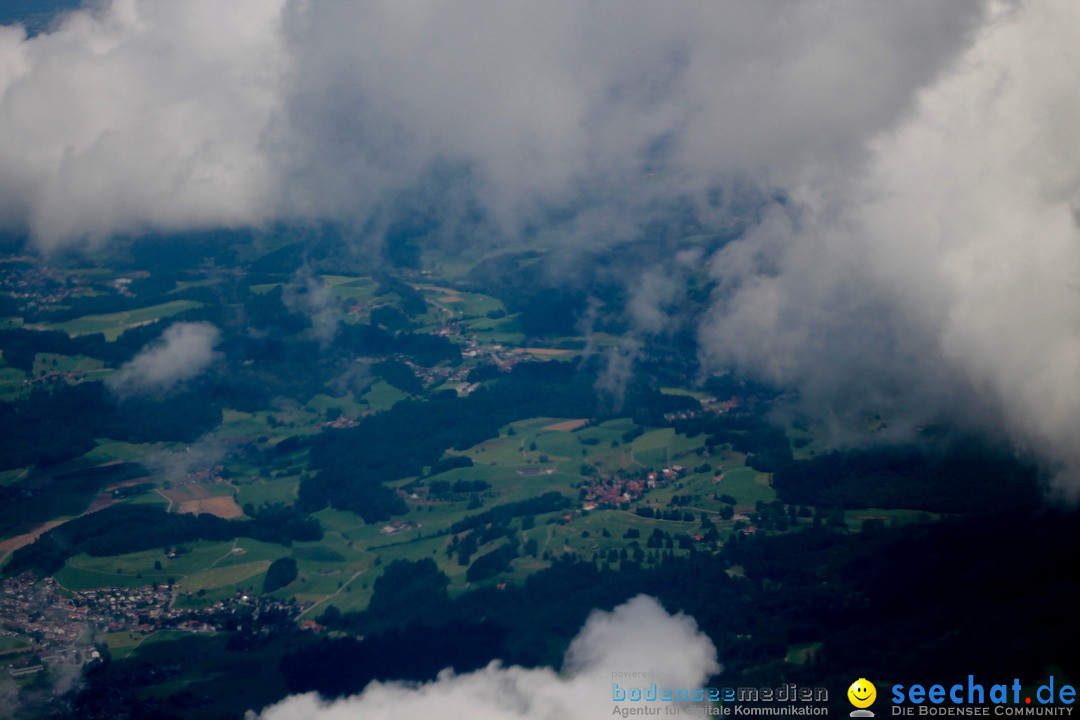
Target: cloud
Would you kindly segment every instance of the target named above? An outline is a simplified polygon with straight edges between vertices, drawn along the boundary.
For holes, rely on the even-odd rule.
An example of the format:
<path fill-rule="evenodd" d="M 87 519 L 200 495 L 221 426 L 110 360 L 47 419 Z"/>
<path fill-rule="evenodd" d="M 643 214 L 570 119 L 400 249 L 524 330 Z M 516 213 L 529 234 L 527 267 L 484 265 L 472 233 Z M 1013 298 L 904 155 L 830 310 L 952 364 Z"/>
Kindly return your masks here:
<path fill-rule="evenodd" d="M 281 300 L 289 310 L 308 317 L 312 324 L 311 334 L 323 345 L 329 343 L 337 329 L 341 303 L 334 295 L 331 288 L 319 278 L 309 266 L 305 264 L 294 273 L 289 284 L 285 286 Z"/>
<path fill-rule="evenodd" d="M 794 387 L 839 430 L 867 410 L 881 409 L 912 425 L 941 412 L 1005 429 L 1014 443 L 1062 466 L 1061 487 L 1080 488 L 1080 455 L 1070 441 L 1080 420 L 1077 199 L 1077 7 L 1069 3 L 1036 4 L 971 0 L 888 3 L 685 2 L 678 4 L 545 3 L 525 7 L 466 0 L 423 0 L 407 3 L 318 3 L 299 0 L 170 3 L 157 0 L 115 0 L 68 15 L 48 32 L 29 38 L 19 27 L 0 27 L 0 224 L 26 228 L 44 250 L 141 231 L 330 220 L 347 226 L 348 236 L 378 242 L 403 224 L 451 246 L 525 240 L 542 233 L 583 249 L 641 236 L 650 223 L 671 221 L 674 206 L 702 227 L 749 226 L 746 235 L 703 262 L 719 285 L 698 336 L 709 368 L 735 367 Z M 680 274 L 644 267 L 629 307 L 636 340 L 657 332 L 679 297 Z"/>
<path fill-rule="evenodd" d="M 162 392 L 170 390 L 179 383 L 198 376 L 220 355 L 213 349 L 220 340 L 220 331 L 210 323 L 177 322 L 166 329 L 159 340 L 146 346 L 131 360 L 123 365 L 108 381 L 109 386 L 120 395 L 148 392 Z"/>
<path fill-rule="evenodd" d="M 68 15 L 53 31 L 27 39 L 21 27 L 0 28 L 0 173 L 0 211 L 8 221 L 27 226 L 45 248 L 80 239 L 102 240 L 113 234 L 155 228 L 167 230 L 252 224 L 265 218 L 272 174 L 259 150 L 260 128 L 278 105 L 283 56 L 272 27 L 282 5 L 261 1 L 171 3 L 120 0 Z"/>
<path fill-rule="evenodd" d="M 753 368 L 774 381 L 802 386 L 834 404 L 845 398 L 855 406 L 903 406 L 922 415 L 959 406 L 1002 422 L 1017 446 L 1035 451 L 1060 466 L 1058 488 L 1074 496 L 1080 486 L 1080 455 L 1073 439 L 1080 424 L 1080 244 L 1080 145 L 1071 129 L 1080 119 L 1080 100 L 1073 91 L 1080 62 L 1076 31 L 1080 10 L 1074 4 L 1029 5 L 1000 5 L 949 73 L 923 90 L 906 121 L 870 141 L 868 160 L 858 172 L 834 176 L 826 185 L 792 187 L 795 210 L 777 208 L 746 238 L 713 258 L 713 273 L 724 289 L 702 333 L 705 351 L 713 361 Z"/>
<path fill-rule="evenodd" d="M 175 482 L 185 479 L 189 474 L 206 468 L 210 468 L 223 462 L 228 453 L 228 447 L 225 442 L 211 435 L 204 435 L 194 443 L 176 451 L 163 451 L 149 455 L 142 463 L 163 475 L 166 480 Z"/>
<path fill-rule="evenodd" d="M 861 141 L 895 122 L 916 89 L 941 70 L 980 17 L 980 1 L 914 2 L 875 7 L 856 2 L 800 5 L 778 2 L 684 3 L 676 13 L 661 5 L 547 4 L 527 8 L 441 0 L 405 4 L 238 0 L 225 8 L 211 0 L 171 3 L 154 0 L 116 0 L 68 15 L 52 30 L 29 39 L 17 26 L 0 29 L 0 218 L 28 228 L 43 247 L 152 229 L 255 225 L 281 219 L 332 218 L 380 229 L 418 210 L 433 215 L 446 233 L 479 223 L 491 233 L 511 235 L 570 211 L 564 230 L 595 239 L 628 234 L 668 199 L 690 194 L 708 211 L 707 190 L 736 176 L 768 187 L 814 164 L 859 155 Z"/>
<path fill-rule="evenodd" d="M 714 645 L 689 616 L 668 614 L 654 598 L 640 595 L 609 612 L 594 611 L 567 651 L 562 674 L 548 668 L 503 667 L 497 660 L 483 669 L 459 676 L 446 669 L 434 682 L 419 684 L 373 682 L 359 695 L 332 702 L 322 701 L 316 693 L 293 696 L 263 710 L 257 717 L 267 720 L 362 718 L 430 717 L 520 720 L 563 718 L 573 720 L 611 715 L 613 673 L 664 673 L 663 678 L 615 678 L 623 686 L 645 687 L 653 682 L 671 687 L 702 687 L 719 669 Z"/>

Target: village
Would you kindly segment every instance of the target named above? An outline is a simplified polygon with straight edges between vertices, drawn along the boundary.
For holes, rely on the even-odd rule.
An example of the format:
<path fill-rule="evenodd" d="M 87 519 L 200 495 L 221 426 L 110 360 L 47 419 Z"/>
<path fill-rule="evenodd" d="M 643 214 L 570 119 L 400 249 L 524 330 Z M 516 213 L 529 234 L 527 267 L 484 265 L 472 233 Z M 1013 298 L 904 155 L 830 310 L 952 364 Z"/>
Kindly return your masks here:
<path fill-rule="evenodd" d="M 19 677 L 35 674 L 50 666 L 63 665 L 78 667 L 101 660 L 101 645 L 95 643 L 95 637 L 101 633 L 128 632 L 146 636 L 164 630 L 205 633 L 236 629 L 244 623 L 251 634 L 267 634 L 283 627 L 294 628 L 291 622 L 304 608 L 292 600 L 283 601 L 238 593 L 204 608 L 190 609 L 176 607 L 179 586 L 166 584 L 137 587 L 108 587 L 78 591 L 65 590 L 54 578 L 37 579 L 31 572 L 6 579 L 0 584 L 0 638 L 9 638 L 15 647 L 0 654 L 9 675 Z"/>
<path fill-rule="evenodd" d="M 93 294 L 93 287 L 80 281 L 76 277 L 59 269 L 41 265 L 34 258 L 14 257 L 7 260 L 0 268 L 0 292 L 4 293 L 25 309 L 44 309 L 56 306 L 74 296 L 84 296 Z"/>
<path fill-rule="evenodd" d="M 648 471 L 643 478 L 629 478 L 618 474 L 612 477 L 600 477 L 584 483 L 581 488 L 580 495 L 583 501 L 582 510 L 589 511 L 601 508 L 614 508 L 629 509 L 629 504 L 639 499 L 653 489 L 666 487 L 677 480 L 686 476 L 687 469 L 678 465 L 665 467 L 658 471 Z"/>

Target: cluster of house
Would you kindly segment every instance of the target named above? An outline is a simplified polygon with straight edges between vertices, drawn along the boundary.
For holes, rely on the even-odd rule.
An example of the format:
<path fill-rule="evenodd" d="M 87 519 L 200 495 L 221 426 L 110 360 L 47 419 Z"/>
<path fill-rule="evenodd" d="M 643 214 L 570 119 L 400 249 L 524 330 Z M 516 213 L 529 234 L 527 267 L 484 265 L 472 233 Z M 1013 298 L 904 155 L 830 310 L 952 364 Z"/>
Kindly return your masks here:
<path fill-rule="evenodd" d="M 646 494 L 649 490 L 658 486 L 657 478 L 642 480 L 617 477 L 611 478 L 599 478 L 592 481 L 583 487 L 583 510 L 589 511 L 599 508 L 617 508 L 634 501 Z"/>
<path fill-rule="evenodd" d="M 91 641 L 90 621 L 99 617 L 96 612 L 92 617 L 88 608 L 75 605 L 70 598 L 61 593 L 59 585 L 51 577 L 38 581 L 30 573 L 14 578 L 7 578 L 0 585 L 0 624 L 4 636 L 25 640 L 27 644 L 7 653 L 5 659 L 8 673 L 15 678 L 43 671 L 45 664 L 67 664 L 79 666 L 96 658 L 98 654 Z"/>
<path fill-rule="evenodd" d="M 223 482 L 222 475 L 224 471 L 224 465 L 220 464 L 204 467 L 192 470 L 186 473 L 182 479 L 173 480 L 173 486 L 200 484 L 219 483 Z"/>
<path fill-rule="evenodd" d="M 394 520 L 380 529 L 380 533 L 386 535 L 390 535 L 415 529 L 422 527 L 422 524 L 408 521 Z M 414 493 L 411 497 L 417 497 Z"/>
<path fill-rule="evenodd" d="M 667 413 L 663 416 L 669 421 L 691 419 L 708 414 L 717 415 L 725 415 L 738 409 L 743 403 L 742 399 L 733 396 L 725 400 L 721 401 L 714 397 L 703 397 L 698 399 L 702 407 L 702 410 L 687 410 Z"/>
<path fill-rule="evenodd" d="M 456 338 L 464 358 L 477 358 L 495 366 L 502 372 L 507 372 L 520 362 L 530 359 L 528 355 L 520 353 L 514 348 L 509 348 L 499 343 L 484 343 L 471 336 L 463 335 Z M 451 367 L 444 365 L 429 368 L 414 363 L 407 359 L 402 359 L 426 385 L 449 384 L 456 384 L 459 395 L 467 395 L 479 387 L 480 383 L 468 383 L 467 378 L 472 366 Z M 453 337 L 458 334 L 452 325 L 447 325 L 440 328 L 435 334 Z"/>
<path fill-rule="evenodd" d="M 617 475 L 613 477 L 596 477 L 582 487 L 583 510 L 589 511 L 599 508 L 618 508 L 639 499 L 655 488 L 663 488 L 683 477 L 687 474 L 687 469 L 679 465 L 673 465 L 657 471 L 649 471 L 644 478 L 628 478 Z"/>
<path fill-rule="evenodd" d="M 25 385 L 46 384 L 56 382 L 66 382 L 75 383 L 80 381 L 85 378 L 85 373 L 78 371 L 67 371 L 63 372 L 55 371 L 54 372 L 42 373 L 37 377 L 29 377 L 22 382 Z"/>
<path fill-rule="evenodd" d="M 317 426 L 319 430 L 326 429 L 343 429 L 357 426 L 359 423 L 358 418 L 341 415 L 333 420 L 324 422 Z M 361 417 L 371 414 L 369 410 L 360 414 Z"/>
<path fill-rule="evenodd" d="M 243 615 L 245 622 L 258 624 L 260 616 L 271 612 L 276 621 L 291 621 L 303 608 L 294 601 L 249 596 L 240 593 L 202 608 L 178 608 L 173 604 L 175 588 L 167 585 L 136 587 L 107 587 L 78 591 L 64 590 L 52 577 L 37 579 L 31 572 L 5 579 L 0 585 L 0 631 L 2 635 L 27 641 L 27 645 L 6 654 L 9 675 L 17 676 L 36 673 L 49 664 L 67 664 L 79 666 L 100 657 L 93 645 L 93 633 L 126 631 L 147 634 L 166 629 L 208 632 L 234 628 L 237 617 Z"/>
<path fill-rule="evenodd" d="M 488 361 L 503 372 L 509 371 L 518 363 L 530 359 L 527 355 L 517 352 L 515 348 L 509 348 L 499 343 L 484 343 L 472 337 L 467 337 L 463 339 L 461 350 L 463 357 L 470 358 L 477 358 Z"/>
<path fill-rule="evenodd" d="M 29 308 L 45 307 L 60 304 L 72 296 L 93 294 L 92 288 L 78 282 L 60 270 L 30 263 L 10 262 L 0 266 L 0 291 L 11 296 L 23 306 Z"/>

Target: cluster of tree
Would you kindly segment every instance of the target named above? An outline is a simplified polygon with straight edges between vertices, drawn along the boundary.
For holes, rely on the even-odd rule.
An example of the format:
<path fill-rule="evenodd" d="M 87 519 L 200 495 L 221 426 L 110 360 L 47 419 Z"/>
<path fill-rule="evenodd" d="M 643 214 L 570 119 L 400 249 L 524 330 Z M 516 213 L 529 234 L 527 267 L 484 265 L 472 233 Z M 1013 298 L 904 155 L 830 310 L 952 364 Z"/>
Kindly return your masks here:
<path fill-rule="evenodd" d="M 815 524 L 819 525 L 823 522 L 836 526 L 843 526 L 843 515 L 826 508 L 818 508 L 816 513 L 806 506 L 787 505 L 779 500 L 768 503 L 758 501 L 754 512 L 750 517 L 751 521 L 759 530 L 783 532 L 799 525 L 813 517 Z"/>
<path fill-rule="evenodd" d="M 32 473 L 29 477 L 0 488 L 0 536 L 14 535 L 55 517 L 76 516 L 85 511 L 96 494 L 106 485 L 143 476 L 146 471 L 140 465 L 133 463 L 119 463 L 107 465 L 83 468 L 61 473 L 51 472 Z M 123 493 L 137 493 L 145 484 L 120 488 Z"/>
<path fill-rule="evenodd" d="M 322 433 L 311 442 L 310 466 L 319 473 L 302 480 L 298 503 L 312 512 L 328 505 L 355 512 L 371 523 L 405 512 L 404 502 L 381 483 L 405 477 L 421 475 L 425 466 L 434 465 L 448 449 L 463 450 L 498 434 L 499 428 L 518 418 L 540 416 L 611 417 L 616 409 L 604 409 L 605 402 L 595 392 L 596 366 L 578 368 L 562 363 L 520 363 L 513 372 L 461 399 L 453 393 L 439 394 L 425 401 L 403 401 L 386 411 L 363 419 L 357 427 Z M 630 413 L 641 423 L 663 424 L 663 415 L 675 408 L 701 407 L 694 398 L 666 395 L 642 384 L 630 388 L 618 413 Z M 410 437 L 409 453 L 401 452 L 400 438 Z"/>
<path fill-rule="evenodd" d="M 429 367 L 445 362 L 456 365 L 462 360 L 459 347 L 445 337 L 422 333 L 403 332 L 393 333 L 376 326 L 358 323 L 341 325 L 335 333 L 334 344 L 336 348 L 358 355 L 372 356 L 397 355 L 409 357 L 418 365 Z"/>
<path fill-rule="evenodd" d="M 452 455 L 441 459 L 432 464 L 427 474 L 431 476 L 437 475 L 455 469 L 462 468 L 473 467 L 474 463 L 471 457 L 464 455 Z M 455 490 L 455 492 L 481 491 L 487 488 L 487 484 L 483 483 L 484 487 L 479 487 L 468 490 Z M 484 481 L 475 481 L 481 483 Z"/>
<path fill-rule="evenodd" d="M 240 264 L 238 249 L 251 243 L 252 233 L 245 229 L 232 230 L 216 229 L 204 231 L 146 235 L 133 240 L 130 245 L 111 261 L 110 265 L 123 269 L 147 271 L 153 276 L 162 274 L 169 275 L 184 271 L 194 271 L 210 263 L 222 267 L 234 267 Z"/>
<path fill-rule="evenodd" d="M 277 335 L 291 335 L 302 331 L 310 327 L 311 322 L 309 318 L 290 309 L 284 302 L 284 289 L 279 285 L 263 293 L 247 292 L 243 304 L 245 322 L 250 326 L 265 331 L 272 331 Z"/>
<path fill-rule="evenodd" d="M 118 401 L 100 382 L 88 382 L 75 385 L 35 388 L 29 396 L 9 402 L 0 402 L 0 425 L 6 429 L 0 436 L 0 470 L 28 466 L 34 467 L 51 465 L 80 456 L 94 447 L 95 438 L 105 437 L 132 442 L 171 441 L 191 442 L 221 422 L 222 412 L 220 404 L 214 401 L 211 388 L 202 386 L 173 393 L 166 397 L 136 396 Z"/>
<path fill-rule="evenodd" d="M 423 384 L 408 365 L 398 360 L 388 360 L 377 363 L 372 366 L 372 372 L 392 386 L 403 392 L 413 395 L 421 395 L 423 391 Z"/>
<path fill-rule="evenodd" d="M 389 305 L 385 305 L 370 310 L 369 317 L 370 325 L 374 327 L 381 327 L 393 333 L 400 331 L 405 331 L 415 329 L 413 323 L 399 310 L 395 307 Z"/>
<path fill-rule="evenodd" d="M 482 492 L 490 488 L 490 484 L 482 480 L 459 480 L 452 483 L 447 480 L 431 480 L 428 485 L 428 497 L 432 499 L 459 499 L 466 494 Z"/>
<path fill-rule="evenodd" d="M 928 675 L 947 685 L 973 672 L 977 677 L 1041 677 L 1047 666 L 1057 666 L 1071 676 L 1080 669 L 1074 650 L 1080 631 L 1071 619 L 1080 596 L 1080 577 L 1063 570 L 1080 549 L 1080 515 L 1041 510 L 1011 512 L 890 528 L 876 522 L 859 533 L 840 532 L 823 527 L 730 543 L 724 551 L 731 562 L 739 563 L 753 583 L 776 583 L 790 598 L 802 588 L 813 588 L 816 596 L 798 622 L 792 608 L 777 614 L 791 643 L 813 638 L 824 642 L 815 666 L 796 671 L 793 681 L 837 682 L 844 672 L 883 677 L 906 685 Z"/>
<path fill-rule="evenodd" d="M 864 674 L 903 680 L 901 676 L 933 674 L 943 680 L 968 672 L 989 676 L 1025 673 L 1037 678 L 1049 662 L 1070 674 L 1080 671 L 1074 648 L 1080 632 L 1071 621 L 1080 593 L 1080 579 L 1063 570 L 1080 547 L 1080 517 L 1048 513 L 1026 517 L 1029 532 L 1015 533 L 1016 515 L 920 524 L 855 533 L 820 527 L 774 536 L 746 537 L 728 544 L 722 554 L 667 559 L 647 570 L 625 558 L 619 571 L 599 569 L 595 563 L 564 560 L 532 576 L 520 587 L 476 589 L 441 607 L 438 624 L 443 631 L 480 620 L 499 631 L 502 643 L 488 651 L 508 664 L 560 666 L 561 654 L 592 608 L 609 608 L 640 592 L 656 595 L 672 613 L 678 609 L 694 617 L 724 657 L 726 681 L 743 685 L 770 685 L 784 679 L 809 685 L 844 686 L 843 679 Z M 802 667 L 783 662 L 791 644 L 823 642 L 813 665 Z M 395 616 L 399 628 L 424 622 L 424 604 L 398 604 Z M 293 665 L 281 665 L 294 691 L 320 688 L 297 681 Z M 732 578 L 726 572 L 729 563 L 742 565 L 746 578 Z M 431 678 L 419 669 L 393 677 L 420 680 Z M 306 655 L 308 664 L 324 662 L 318 655 Z M 934 588 L 934 602 L 926 602 L 927 588 Z M 462 648 L 469 646 L 467 634 L 458 635 Z M 1002 567 L 1009 568 L 1012 577 L 1002 578 Z M 458 667 L 452 656 L 442 661 Z"/>
<path fill-rule="evenodd" d="M 288 545 L 295 541 L 314 541 L 322 538 L 322 530 L 317 520 L 303 517 L 291 508 L 280 507 L 249 520 L 227 520 L 208 514 L 175 514 L 156 507 L 128 505 L 115 505 L 98 512 L 79 517 L 44 533 L 33 543 L 16 550 L 4 570 L 5 575 L 16 575 L 27 570 L 32 570 L 43 576 L 52 574 L 61 568 L 69 557 L 81 553 L 97 556 L 108 556 L 203 540 L 224 541 L 242 537 Z"/>
<path fill-rule="evenodd" d="M 783 430 L 763 418 L 753 414 L 736 414 L 732 415 L 714 415 L 676 420 L 673 424 L 676 432 L 695 437 L 703 433 L 707 435 L 706 446 L 711 454 L 717 446 L 730 445 L 734 450 L 748 454 L 746 464 L 762 472 L 773 472 L 791 463 L 793 457 L 788 439 Z"/>
<path fill-rule="evenodd" d="M 93 295 L 78 295 L 67 298 L 63 307 L 45 307 L 33 310 L 27 309 L 21 313 L 27 323 L 59 323 L 89 315 L 97 315 L 117 313 L 135 310 L 165 300 L 160 297 L 172 290 L 175 285 L 175 276 L 166 276 L 159 278 L 133 282 L 128 288 L 133 291 L 131 295 L 108 292 L 99 292 Z M 194 290 L 186 290 L 169 294 L 167 301 L 199 299 L 205 296 Z"/>
<path fill-rule="evenodd" d="M 499 526 L 508 524 L 512 518 L 536 515 L 561 510 L 570 506 L 571 500 L 555 490 L 529 499 L 498 505 L 483 512 L 468 516 L 452 524 L 450 528 L 451 533 L 459 533 L 486 525 L 492 525 Z"/>
<path fill-rule="evenodd" d="M 469 566 L 472 557 L 480 547 L 504 538 L 510 543 L 516 546 L 519 542 L 516 532 L 510 525 L 498 523 L 486 525 L 460 535 L 455 533 L 446 549 L 447 558 L 457 553 L 458 559 L 458 564 L 462 566 Z"/>
<path fill-rule="evenodd" d="M 692 512 L 675 509 L 664 510 L 660 508 L 653 508 L 645 506 L 640 506 L 634 509 L 634 513 L 641 517 L 675 521 L 694 521 L 694 516 Z"/>
<path fill-rule="evenodd" d="M 498 655 L 504 645 L 504 633 L 501 628 L 481 622 L 471 622 L 458 625 L 414 625 L 389 630 L 360 640 L 350 637 L 326 639 L 283 657 L 278 666 L 290 693 L 317 691 L 328 698 L 359 693 L 371 680 L 400 679 L 433 680 L 439 672 L 450 666 L 458 673 L 469 672 L 483 667 Z"/>
<path fill-rule="evenodd" d="M 853 676 L 887 677 L 893 683 L 966 681 L 966 676 L 1040 678 L 1048 665 L 1070 677 L 1080 673 L 1076 651 L 1080 630 L 1072 620 L 1080 597 L 1080 578 L 1067 571 L 1080 548 L 1080 518 L 1074 513 L 1020 513 L 873 529 L 855 533 L 821 526 L 778 535 L 735 536 L 719 555 L 668 557 L 649 569 L 627 556 L 616 570 L 569 556 L 507 589 L 477 588 L 450 601 L 445 592 L 448 580 L 431 560 L 391 562 L 376 589 L 368 613 L 341 613 L 330 607 L 319 620 L 328 626 L 364 637 L 314 640 L 285 655 L 279 666 L 290 692 L 318 691 L 329 697 L 354 693 L 372 680 L 430 680 L 445 666 L 463 672 L 499 657 L 507 665 L 559 667 L 566 648 L 594 608 L 608 609 L 642 592 L 657 597 L 669 611 L 689 614 L 712 640 L 725 663 L 723 682 L 735 686 L 773 686 L 786 681 L 808 686 L 845 687 Z M 85 697 L 118 697 L 104 691 L 127 687 L 143 665 L 139 660 L 114 662 L 110 673 L 91 673 Z M 184 654 L 192 657 L 219 652 L 215 638 L 185 639 Z M 801 666 L 785 661 L 792 644 L 819 643 L 811 662 Z M 836 693 L 834 711 L 849 711 L 843 693 Z M 727 571 L 731 564 L 742 566 L 745 577 L 732 577 Z M 223 659 L 250 660 L 240 653 Z"/>
<path fill-rule="evenodd" d="M 28 397 L 10 402 L 0 402 L 0 426 L 5 429 L 0 435 L 0 470 L 28 466 L 34 467 L 52 465 L 84 454 L 95 446 L 95 439 L 99 434 L 94 413 L 111 414 L 113 407 L 106 399 L 102 385 L 88 383 L 75 386 L 65 385 L 55 389 L 36 387 Z"/>
<path fill-rule="evenodd" d="M 191 319 L 183 313 L 165 321 L 131 328 L 112 341 L 107 341 L 102 333 L 85 334 L 72 337 L 62 331 L 32 331 L 19 328 L 0 330 L 0 346 L 3 350 L 4 361 L 9 365 L 28 373 L 32 372 L 35 355 L 39 353 L 49 353 L 74 356 L 81 355 L 102 360 L 107 366 L 116 367 L 129 359 L 150 342 L 159 336 L 166 325 L 179 320 Z"/>
<path fill-rule="evenodd" d="M 837 452 L 787 464 L 773 475 L 773 485 L 781 499 L 788 503 L 841 508 L 905 508 L 947 513 L 968 512 L 992 512 L 1007 505 L 1019 510 L 1038 507 L 1038 469 L 994 447 L 973 439 L 963 439 L 942 448 L 921 445 L 884 446 Z"/>
<path fill-rule="evenodd" d="M 374 294 L 378 297 L 390 294 L 396 294 L 400 301 L 401 309 L 407 317 L 411 318 L 423 314 L 427 311 L 427 303 L 422 293 L 397 276 L 388 274 L 380 274 L 377 278 L 378 284 Z"/>
<path fill-rule="evenodd" d="M 478 383 L 499 378 L 504 373 L 495 365 L 484 364 L 486 365 L 479 365 L 471 369 L 465 379 L 470 383 Z"/>
<path fill-rule="evenodd" d="M 426 401 L 403 401 L 384 412 L 364 418 L 355 428 L 324 432 L 311 442 L 310 467 L 319 472 L 301 481 L 298 503 L 307 510 L 317 510 L 328 505 L 360 514 L 369 523 L 405 512 L 404 502 L 381 483 L 404 477 L 421 475 L 425 466 L 434 466 L 448 449 L 462 450 L 497 435 L 499 427 L 519 417 L 558 415 L 557 408 L 570 415 L 589 416 L 596 408 L 591 386 L 571 368 L 556 363 L 520 364 L 514 372 L 496 384 L 459 399 L 452 393 L 438 395 Z M 402 450 L 401 438 L 409 438 L 408 453 Z"/>
<path fill-rule="evenodd" d="M 417 623 L 440 624 L 449 620 L 450 601 L 448 593 L 449 579 L 429 557 L 417 561 L 395 560 L 388 564 L 374 583 L 372 597 L 366 610 L 342 613 L 331 604 L 318 619 L 320 623 L 330 628 L 362 635 L 378 633 L 391 628 L 402 628 Z M 415 612 L 420 606 L 426 610 L 422 615 Z"/>
<path fill-rule="evenodd" d="M 466 580 L 471 583 L 483 581 L 509 569 L 511 561 L 518 556 L 517 542 L 508 542 L 476 558 L 466 571 Z"/>
<path fill-rule="evenodd" d="M 263 593 L 269 593 L 285 587 L 294 581 L 298 576 L 298 568 L 296 560 L 291 557 L 282 557 L 274 560 L 268 568 L 264 578 Z"/>
<path fill-rule="evenodd" d="M 693 549 L 693 545 L 688 535 L 681 533 L 673 534 L 665 532 L 658 528 L 654 528 L 646 542 L 646 548 L 653 549 L 674 549 L 677 541 L 679 549 Z"/>

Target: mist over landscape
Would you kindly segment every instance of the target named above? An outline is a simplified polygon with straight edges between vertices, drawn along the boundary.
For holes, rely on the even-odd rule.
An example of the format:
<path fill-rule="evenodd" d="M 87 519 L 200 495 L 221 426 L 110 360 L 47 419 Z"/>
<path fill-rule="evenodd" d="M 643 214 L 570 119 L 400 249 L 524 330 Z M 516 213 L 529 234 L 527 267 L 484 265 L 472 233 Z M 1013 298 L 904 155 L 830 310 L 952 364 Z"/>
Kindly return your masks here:
<path fill-rule="evenodd" d="M 729 682 L 834 684 L 834 712 L 853 678 L 907 679 L 936 642 L 1004 673 L 1012 656 L 1033 674 L 1079 670 L 1065 647 L 1077 631 L 1026 626 L 1037 607 L 1051 619 L 1077 596 L 1075 505 L 1080 489 L 1080 5 L 1021 1 L 554 3 L 102 0 L 88 3 L 13 4 L 0 15 L 0 504 L 0 561 L 11 595 L 85 618 L 91 640 L 48 646 L 50 612 L 12 605 L 5 695 L 23 716 L 302 717 L 373 716 L 399 706 L 434 717 L 587 717 L 611 713 L 605 674 L 625 656 L 594 636 L 605 621 L 685 634 L 680 646 L 702 649 L 679 683 Z M 142 593 L 129 611 L 97 611 L 114 582 Z M 918 589 L 953 562 L 967 569 L 929 600 Z M 1029 585 L 1003 591 L 993 569 L 1038 558 L 1017 571 Z M 631 648 L 677 665 L 676 645 L 645 641 Z M 242 698 L 214 684 L 245 673 L 258 678 Z M 1018 619 L 991 645 L 978 628 L 1000 617 Z M 924 666 L 945 675 L 973 672 L 937 658 Z M 421 637 L 431 647 L 404 658 L 398 649 Z M 84 674 L 61 688 L 60 661 Z M 855 641 L 861 632 L 877 641 L 881 660 Z M 942 558 L 919 563 L 919 548 L 941 548 Z M 547 604 L 573 585 L 562 609 Z"/>

